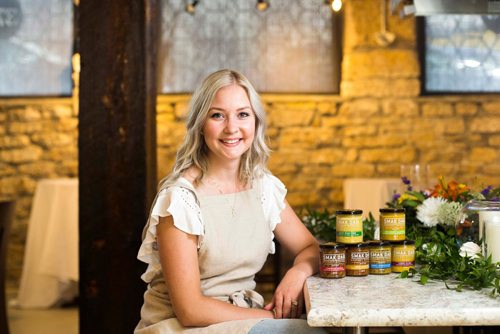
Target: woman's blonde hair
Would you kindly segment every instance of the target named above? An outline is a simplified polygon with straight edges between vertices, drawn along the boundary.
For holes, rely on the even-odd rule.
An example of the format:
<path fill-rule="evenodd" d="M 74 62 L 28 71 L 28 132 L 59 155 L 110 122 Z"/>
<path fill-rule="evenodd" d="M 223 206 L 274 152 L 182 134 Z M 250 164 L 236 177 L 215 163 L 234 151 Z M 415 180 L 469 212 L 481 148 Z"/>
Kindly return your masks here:
<path fill-rule="evenodd" d="M 208 170 L 208 148 L 204 140 L 202 132 L 208 113 L 216 94 L 222 88 L 234 84 L 241 86 L 246 92 L 249 98 L 251 106 L 255 114 L 255 136 L 251 146 L 242 156 L 239 168 L 239 177 L 242 182 L 247 183 L 253 178 L 259 176 L 267 170 L 266 166 L 270 151 L 265 141 L 266 119 L 265 112 L 258 94 L 248 79 L 242 74 L 234 70 L 224 69 L 215 72 L 206 77 L 201 84 L 195 91 L 191 99 L 186 122 L 187 132 L 183 142 L 177 152 L 176 159 L 172 172 L 160 182 L 160 187 L 164 188 L 178 179 L 187 170 L 192 167 L 196 167 L 200 171 L 193 184 L 198 184 Z"/>

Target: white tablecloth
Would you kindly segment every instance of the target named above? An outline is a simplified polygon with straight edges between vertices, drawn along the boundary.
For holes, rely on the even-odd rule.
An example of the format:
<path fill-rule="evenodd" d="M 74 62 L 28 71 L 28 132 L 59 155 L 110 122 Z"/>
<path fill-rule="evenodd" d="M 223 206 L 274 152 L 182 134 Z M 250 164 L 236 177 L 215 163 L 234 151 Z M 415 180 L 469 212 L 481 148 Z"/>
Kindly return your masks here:
<path fill-rule="evenodd" d="M 344 189 L 344 208 L 349 209 L 362 209 L 364 218 L 368 217 L 370 211 L 374 217 L 378 222 L 379 218 L 379 209 L 386 207 L 386 203 L 391 200 L 395 192 L 400 192 L 402 188 L 402 182 L 400 178 L 350 178 L 345 180 L 343 185 Z"/>
<path fill-rule="evenodd" d="M 16 304 L 22 308 L 46 308 L 60 305 L 65 302 L 73 300 L 77 296 L 79 275 L 78 262 L 78 179 L 45 179 L 38 182 L 33 201 L 29 223 L 25 251 L 22 276 Z"/>

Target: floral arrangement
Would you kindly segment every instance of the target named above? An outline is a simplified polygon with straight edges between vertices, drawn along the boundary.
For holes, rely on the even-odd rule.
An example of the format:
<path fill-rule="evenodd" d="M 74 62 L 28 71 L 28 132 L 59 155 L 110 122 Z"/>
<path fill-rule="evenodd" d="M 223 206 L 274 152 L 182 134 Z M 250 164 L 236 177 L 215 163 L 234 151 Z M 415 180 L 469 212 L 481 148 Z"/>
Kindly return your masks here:
<path fill-rule="evenodd" d="M 492 287 L 491 294 L 496 295 L 500 294 L 500 263 L 492 263 L 491 257 L 485 258 L 481 252 L 479 236 L 473 238 L 467 233 L 471 224 L 463 214 L 464 205 L 471 200 L 477 200 L 500 201 L 500 189 L 489 186 L 478 192 L 473 190 L 469 187 L 454 180 L 446 183 L 443 177 L 439 178 L 438 184 L 431 190 L 419 191 L 413 190 L 410 181 L 405 176 L 401 179 L 408 189 L 403 194 L 395 194 L 388 206 L 393 207 L 404 208 L 406 217 L 406 238 L 415 240 L 417 269 L 402 273 L 400 277 L 412 277 L 419 276 L 419 283 L 426 284 L 429 279 L 436 279 L 443 280 L 447 287 L 460 291 L 464 288 L 479 289 Z"/>

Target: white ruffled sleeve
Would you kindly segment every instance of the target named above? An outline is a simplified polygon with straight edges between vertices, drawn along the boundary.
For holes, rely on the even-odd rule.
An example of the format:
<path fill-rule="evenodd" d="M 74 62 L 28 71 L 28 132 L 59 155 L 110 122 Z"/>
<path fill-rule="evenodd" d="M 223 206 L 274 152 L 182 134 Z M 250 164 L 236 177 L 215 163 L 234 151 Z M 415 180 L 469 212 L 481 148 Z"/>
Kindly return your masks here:
<path fill-rule="evenodd" d="M 263 174 L 261 186 L 261 201 L 265 218 L 269 223 L 271 231 L 275 230 L 277 224 L 281 223 L 281 214 L 285 207 L 285 198 L 287 190 L 284 184 L 276 177 L 270 174 Z M 275 254 L 274 233 L 271 234 L 270 254 Z"/>
<path fill-rule="evenodd" d="M 204 231 L 200 207 L 193 191 L 181 186 L 173 186 L 173 187 L 161 190 L 158 194 L 153 206 L 144 234 L 143 241 L 139 250 L 137 258 L 141 261 L 147 263 L 148 267 L 141 277 L 144 281 L 148 283 L 161 271 L 161 267 L 157 243 L 157 227 L 160 217 L 172 216 L 174 225 L 179 229 L 186 233 L 198 236 L 198 249 L 201 245 L 203 240 Z"/>

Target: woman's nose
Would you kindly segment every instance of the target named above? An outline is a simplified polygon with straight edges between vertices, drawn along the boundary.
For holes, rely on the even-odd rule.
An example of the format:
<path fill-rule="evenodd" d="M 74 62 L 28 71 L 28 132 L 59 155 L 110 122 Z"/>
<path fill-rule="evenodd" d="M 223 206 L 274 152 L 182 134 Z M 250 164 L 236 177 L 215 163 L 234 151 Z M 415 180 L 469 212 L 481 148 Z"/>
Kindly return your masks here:
<path fill-rule="evenodd" d="M 224 129 L 226 133 L 235 133 L 237 130 L 237 119 L 234 117 L 231 116 L 227 118 L 225 129 Z"/>

